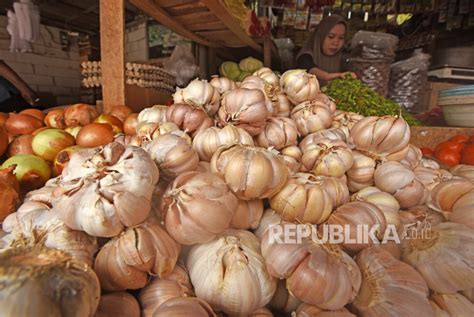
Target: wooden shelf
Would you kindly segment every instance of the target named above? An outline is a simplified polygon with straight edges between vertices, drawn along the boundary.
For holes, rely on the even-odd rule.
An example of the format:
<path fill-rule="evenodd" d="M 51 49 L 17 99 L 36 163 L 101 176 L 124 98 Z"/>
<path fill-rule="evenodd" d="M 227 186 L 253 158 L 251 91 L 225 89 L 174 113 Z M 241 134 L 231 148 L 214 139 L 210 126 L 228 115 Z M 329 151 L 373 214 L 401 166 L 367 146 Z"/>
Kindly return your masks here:
<path fill-rule="evenodd" d="M 447 140 L 452 137 L 459 134 L 465 134 L 470 136 L 474 135 L 474 128 L 452 127 L 441 127 L 419 126 L 410 127 L 411 132 L 411 136 L 410 143 L 411 143 L 418 147 L 428 147 L 434 149 L 435 146 L 440 143 Z"/>

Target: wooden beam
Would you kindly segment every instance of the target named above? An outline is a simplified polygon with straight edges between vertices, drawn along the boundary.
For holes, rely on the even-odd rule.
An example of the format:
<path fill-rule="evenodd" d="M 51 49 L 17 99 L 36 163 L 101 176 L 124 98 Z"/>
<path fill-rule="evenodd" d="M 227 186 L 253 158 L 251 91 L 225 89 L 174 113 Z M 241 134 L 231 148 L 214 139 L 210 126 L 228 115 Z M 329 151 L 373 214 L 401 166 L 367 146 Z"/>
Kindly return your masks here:
<path fill-rule="evenodd" d="M 100 32 L 102 79 L 102 88 L 104 112 L 107 113 L 113 105 L 126 105 L 125 94 L 125 81 L 124 38 L 125 27 L 124 14 L 125 11 L 124 0 L 100 0 Z"/>
<path fill-rule="evenodd" d="M 214 13 L 241 41 L 261 54 L 263 50 L 261 46 L 254 41 L 251 37 L 250 38 L 240 25 L 236 18 L 233 17 L 229 12 L 221 3 L 219 0 L 200 0 L 208 7 L 210 11 Z"/>
<path fill-rule="evenodd" d="M 179 23 L 164 10 L 151 0 L 130 0 L 131 3 L 140 9 L 160 23 L 164 25 L 172 30 L 176 33 L 197 43 L 208 46 L 214 47 L 218 46 L 216 44 L 212 43 L 188 30 Z"/>

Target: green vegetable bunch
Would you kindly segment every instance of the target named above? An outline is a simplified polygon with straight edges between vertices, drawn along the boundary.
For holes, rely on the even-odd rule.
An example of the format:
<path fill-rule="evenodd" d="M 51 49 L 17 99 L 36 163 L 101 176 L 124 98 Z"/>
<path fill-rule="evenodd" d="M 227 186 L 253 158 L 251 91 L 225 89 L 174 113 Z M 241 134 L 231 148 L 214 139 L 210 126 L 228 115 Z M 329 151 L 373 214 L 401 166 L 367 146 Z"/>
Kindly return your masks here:
<path fill-rule="evenodd" d="M 336 101 L 337 109 L 345 111 L 358 113 L 365 116 L 401 115 L 409 125 L 420 125 L 421 123 L 409 113 L 402 108 L 394 101 L 387 99 L 380 95 L 358 79 L 355 79 L 348 75 L 343 78 L 339 78 L 332 81 L 325 87 L 321 90 Z"/>

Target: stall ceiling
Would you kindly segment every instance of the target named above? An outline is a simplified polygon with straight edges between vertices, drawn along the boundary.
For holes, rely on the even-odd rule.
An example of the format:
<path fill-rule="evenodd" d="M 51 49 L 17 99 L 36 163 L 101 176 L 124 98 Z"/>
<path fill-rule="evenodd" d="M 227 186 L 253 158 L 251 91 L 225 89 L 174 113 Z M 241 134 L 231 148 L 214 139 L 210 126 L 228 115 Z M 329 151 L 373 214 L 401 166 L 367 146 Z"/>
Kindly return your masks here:
<path fill-rule="evenodd" d="M 64 29 L 93 35 L 99 33 L 99 0 L 36 0 L 35 3 L 39 5 L 42 24 L 56 27 Z M 126 9 L 125 16 L 126 22 L 130 22 L 136 18 L 140 11 L 126 2 Z M 0 0 L 0 15 L 6 15 L 8 9 L 12 9 L 14 0 Z"/>

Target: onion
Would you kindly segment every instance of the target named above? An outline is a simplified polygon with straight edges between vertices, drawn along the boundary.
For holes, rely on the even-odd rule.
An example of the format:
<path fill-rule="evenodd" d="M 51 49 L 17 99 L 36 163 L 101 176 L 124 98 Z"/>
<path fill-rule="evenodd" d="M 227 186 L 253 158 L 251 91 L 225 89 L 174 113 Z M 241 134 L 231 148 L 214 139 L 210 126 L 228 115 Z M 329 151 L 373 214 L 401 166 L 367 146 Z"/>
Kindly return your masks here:
<path fill-rule="evenodd" d="M 74 153 L 82 149 L 83 149 L 83 147 L 76 145 L 75 145 L 63 149 L 57 153 L 54 159 L 53 164 L 53 172 L 55 176 L 61 175 L 61 174 L 63 170 L 68 164 L 73 153 Z"/>
<path fill-rule="evenodd" d="M 4 112 L 0 112 L 0 126 L 6 125 L 5 124 L 9 116 L 9 114 Z"/>
<path fill-rule="evenodd" d="M 33 137 L 32 144 L 32 148 L 35 154 L 40 157 L 48 161 L 53 161 L 58 152 L 65 148 L 66 148 L 75 144 L 75 141 L 73 136 L 63 130 L 58 129 L 54 128 L 48 128 L 40 132 Z"/>
<path fill-rule="evenodd" d="M 41 128 L 43 125 L 42 121 L 34 117 L 27 114 L 18 114 L 12 113 L 7 120 L 5 125 L 8 133 L 14 136 L 24 134 L 29 134 L 33 133 L 36 129 Z"/>
<path fill-rule="evenodd" d="M 30 109 L 26 109 L 19 112 L 21 114 L 26 114 L 34 117 L 42 121 L 44 120 L 45 116 L 45 115 L 41 110 L 32 108 L 28 108 Z"/>
<path fill-rule="evenodd" d="M 0 126 L 0 157 L 3 155 L 9 144 L 9 140 L 7 131 L 5 127 L 1 125 Z"/>
<path fill-rule="evenodd" d="M 0 224 L 4 220 L 6 216 L 16 210 L 16 208 L 20 202 L 19 197 L 19 184 L 14 175 L 13 174 L 14 166 L 4 169 L 0 169 Z"/>
<path fill-rule="evenodd" d="M 133 114 L 128 115 L 124 121 L 123 125 L 123 129 L 126 135 L 135 135 L 136 133 L 136 127 L 138 123 L 138 113 L 131 113 Z"/>
<path fill-rule="evenodd" d="M 72 127 L 68 127 L 64 129 L 67 133 L 71 134 L 74 138 L 77 138 L 77 136 L 79 132 L 82 128 L 82 126 L 70 126 Z"/>
<path fill-rule="evenodd" d="M 66 126 L 86 125 L 92 122 L 98 115 L 97 110 L 92 106 L 85 104 L 75 104 L 68 107 L 64 110 L 64 118 Z"/>
<path fill-rule="evenodd" d="M 2 168 L 6 168 L 13 165 L 17 165 L 15 169 L 14 173 L 22 188 L 27 191 L 38 188 L 44 185 L 51 175 L 51 170 L 49 166 L 44 159 L 34 155 L 23 154 L 19 155 L 15 155 L 7 160 L 2 164 Z"/>
<path fill-rule="evenodd" d="M 124 122 L 127 117 L 128 116 L 133 113 L 133 110 L 130 108 L 124 105 L 114 105 L 116 106 L 112 106 L 108 114 L 109 115 L 111 115 L 117 118 L 122 122 Z"/>
<path fill-rule="evenodd" d="M 48 112 L 44 120 L 45 125 L 49 127 L 56 128 L 64 129 L 66 127 L 64 115 L 64 109 L 60 108 L 58 108 L 52 110 Z"/>
<path fill-rule="evenodd" d="M 123 132 L 123 123 L 121 120 L 114 116 L 107 114 L 101 114 L 93 121 L 96 123 L 102 123 L 109 124 L 112 126 L 114 134 L 118 134 Z"/>
<path fill-rule="evenodd" d="M 108 124 L 102 123 L 91 123 L 84 126 L 79 132 L 77 136 L 76 143 L 81 146 L 86 147 L 95 147 L 104 145 L 108 144 L 112 142 L 114 138 L 114 134 L 112 126 Z"/>
<path fill-rule="evenodd" d="M 32 141 L 34 137 L 34 136 L 30 134 L 25 134 L 27 135 L 22 135 L 17 137 L 12 141 L 8 147 L 8 156 L 11 157 L 20 154 L 34 154 L 32 147 Z"/>

